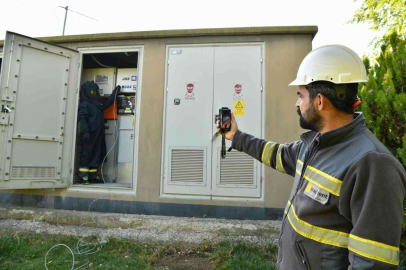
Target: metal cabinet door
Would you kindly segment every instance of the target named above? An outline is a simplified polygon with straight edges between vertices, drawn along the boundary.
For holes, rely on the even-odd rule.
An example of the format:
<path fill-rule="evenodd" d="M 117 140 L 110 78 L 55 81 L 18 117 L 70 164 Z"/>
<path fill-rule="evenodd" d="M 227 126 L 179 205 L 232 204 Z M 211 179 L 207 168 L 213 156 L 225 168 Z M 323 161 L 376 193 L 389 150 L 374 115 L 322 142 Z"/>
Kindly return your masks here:
<path fill-rule="evenodd" d="M 213 115 L 218 114 L 221 107 L 228 107 L 234 112 L 239 129 L 252 135 L 257 137 L 261 137 L 262 81 L 262 44 L 249 44 L 251 45 L 220 46 L 215 48 L 214 67 L 214 82 Z M 221 140 L 221 136 L 219 136 L 213 141 L 212 164 L 212 196 L 219 196 L 242 197 L 260 197 L 261 193 L 260 176 L 260 165 L 258 161 L 244 153 L 233 150 L 232 152 L 227 152 L 225 159 L 220 158 Z M 231 141 L 226 141 L 227 149 L 231 146 Z"/>
<path fill-rule="evenodd" d="M 0 189 L 54 188 L 69 187 L 69 162 L 72 153 L 73 127 L 76 122 L 74 110 L 67 110 L 67 107 L 75 107 L 77 95 L 75 89 L 77 84 L 79 53 L 73 50 L 27 37 L 7 31 L 4 45 L 3 64 L 0 85 L 0 94 L 3 110 L 0 119 Z"/>
<path fill-rule="evenodd" d="M 213 86 L 213 47 L 168 47 L 168 53 L 167 84 L 165 120 L 164 163 L 164 177 L 163 193 L 170 194 L 210 195 L 211 173 L 211 147 L 213 119 L 212 110 Z"/>

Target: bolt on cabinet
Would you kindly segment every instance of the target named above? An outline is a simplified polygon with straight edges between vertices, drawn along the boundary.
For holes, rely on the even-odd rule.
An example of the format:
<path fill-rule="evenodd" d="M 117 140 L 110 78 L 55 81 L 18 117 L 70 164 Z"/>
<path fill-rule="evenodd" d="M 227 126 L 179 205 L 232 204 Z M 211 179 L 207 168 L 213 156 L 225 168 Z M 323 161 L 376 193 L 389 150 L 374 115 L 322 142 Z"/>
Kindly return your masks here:
<path fill-rule="evenodd" d="M 73 131 L 75 123 L 79 53 L 73 50 L 27 37 L 7 31 L 5 40 L 0 83 L 0 94 L 2 105 L 0 128 L 0 189 L 53 188 L 69 187 L 69 170 L 72 152 Z"/>
<path fill-rule="evenodd" d="M 261 196 L 261 184 L 260 180 L 261 172 L 259 162 L 246 154 L 233 150 L 227 153 L 225 160 L 220 157 L 221 135 L 216 134 L 216 127 L 214 121 L 214 115 L 218 114 L 221 107 L 229 107 L 235 114 L 239 129 L 256 136 L 261 136 L 262 110 L 262 91 L 263 87 L 262 78 L 262 59 L 263 43 L 251 44 L 193 46 L 168 46 L 167 57 L 165 114 L 163 148 L 162 193 L 169 195 L 194 195 L 230 197 L 246 197 L 257 198 Z M 227 141 L 227 148 L 231 146 L 231 142 Z"/>

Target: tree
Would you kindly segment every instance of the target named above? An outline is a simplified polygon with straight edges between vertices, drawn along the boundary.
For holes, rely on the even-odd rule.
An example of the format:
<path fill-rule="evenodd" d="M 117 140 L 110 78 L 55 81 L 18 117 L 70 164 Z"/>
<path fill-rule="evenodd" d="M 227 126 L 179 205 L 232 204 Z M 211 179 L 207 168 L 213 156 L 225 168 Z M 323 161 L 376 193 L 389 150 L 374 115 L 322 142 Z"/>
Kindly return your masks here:
<path fill-rule="evenodd" d="M 361 22 L 369 23 L 372 25 L 371 29 L 378 31 L 383 29 L 386 33 L 382 38 L 378 39 L 374 39 L 375 46 L 378 46 L 386 42 L 391 34 L 396 32 L 400 38 L 406 38 L 405 20 L 406 20 L 406 0 L 365 0 L 361 6 L 356 12 L 353 19 L 349 23 L 363 23 Z"/>
<path fill-rule="evenodd" d="M 365 84 L 360 84 L 360 95 L 362 102 L 361 109 L 364 114 L 368 128 L 372 131 L 379 140 L 383 142 L 388 149 L 397 157 L 402 164 L 406 167 L 406 41 L 398 36 L 394 31 L 388 38 L 388 42 L 381 46 L 380 54 L 375 60 L 375 64 L 371 66 L 371 62 L 368 58 L 364 58 L 364 63 L 367 70 L 368 80 Z"/>
<path fill-rule="evenodd" d="M 356 11 L 353 19 L 350 23 L 357 23 L 366 22 L 372 25 L 371 29 L 376 30 L 384 29 L 386 32 L 382 38 L 374 40 L 376 50 L 379 47 L 378 55 L 371 60 L 367 57 L 364 58 L 364 63 L 367 70 L 368 78 L 368 82 L 364 84 L 360 84 L 360 93 L 363 104 L 361 108 L 365 116 L 368 127 L 402 163 L 406 169 L 406 66 L 406 0 L 364 0 L 360 8 Z"/>

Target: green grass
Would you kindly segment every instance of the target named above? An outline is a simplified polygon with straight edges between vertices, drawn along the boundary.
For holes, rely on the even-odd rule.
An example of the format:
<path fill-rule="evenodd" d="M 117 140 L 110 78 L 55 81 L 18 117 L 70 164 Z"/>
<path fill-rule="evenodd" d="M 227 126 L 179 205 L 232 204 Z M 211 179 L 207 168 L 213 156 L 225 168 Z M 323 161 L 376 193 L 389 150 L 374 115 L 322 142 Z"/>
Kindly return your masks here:
<path fill-rule="evenodd" d="M 75 268 L 85 263 L 87 265 L 81 269 L 93 268 L 104 269 L 186 269 L 220 269 L 224 270 L 239 269 L 275 269 L 277 248 L 272 245 L 262 246 L 257 246 L 243 242 L 232 243 L 228 242 L 222 242 L 215 244 L 208 242 L 193 246 L 179 243 L 161 245 L 124 240 L 111 239 L 103 245 L 101 250 L 95 254 L 89 255 L 75 255 Z M 57 244 L 64 244 L 74 249 L 79 238 L 59 235 L 25 234 L 2 231 L 0 235 L 0 269 L 4 270 L 9 269 L 44 269 L 44 261 L 45 255 L 50 248 Z M 72 256 L 68 249 L 61 247 L 57 247 L 50 252 L 47 258 L 47 268 L 52 269 L 71 269 L 72 263 Z M 85 240 L 91 242 L 97 242 L 99 239 L 90 237 Z M 182 266 L 182 262 L 188 261 L 189 266 Z"/>

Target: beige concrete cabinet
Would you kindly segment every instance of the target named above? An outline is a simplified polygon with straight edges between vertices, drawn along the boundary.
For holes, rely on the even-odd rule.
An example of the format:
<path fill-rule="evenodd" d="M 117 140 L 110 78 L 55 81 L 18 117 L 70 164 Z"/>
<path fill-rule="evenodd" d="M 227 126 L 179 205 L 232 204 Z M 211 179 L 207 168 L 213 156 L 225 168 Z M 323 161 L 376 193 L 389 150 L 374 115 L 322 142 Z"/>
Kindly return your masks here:
<path fill-rule="evenodd" d="M 214 117 L 220 107 L 228 107 L 237 113 L 236 117 L 241 130 L 256 136 L 281 143 L 298 140 L 300 132 L 295 106 L 296 90 L 286 85 L 295 78 L 300 63 L 312 47 L 312 40 L 317 32 L 317 26 L 300 27 L 270 27 L 157 31 L 53 37 L 34 39 L 8 31 L 2 46 L 0 93 L 2 108 L 0 123 L 0 187 L 0 202 L 44 207 L 85 210 L 90 198 L 101 198 L 103 202 L 93 210 L 102 211 L 188 216 L 206 216 L 233 218 L 255 218 L 259 219 L 280 218 L 292 184 L 292 179 L 263 165 L 257 160 L 236 151 L 229 152 L 226 159 L 220 159 L 221 136 L 216 136 Z M 86 78 L 96 76 L 86 66 L 87 57 L 93 54 L 114 56 L 124 54 L 133 56 L 133 66 L 124 65 L 119 68 L 136 70 L 136 87 L 131 86 L 131 76 L 117 78 L 116 71 L 111 74 L 111 84 L 128 79 L 129 91 L 135 95 L 135 110 L 132 118 L 133 130 L 129 130 L 133 144 L 131 150 L 133 163 L 116 169 L 130 168 L 124 185 L 84 186 L 74 184 L 78 158 L 77 117 L 80 83 Z"/>

